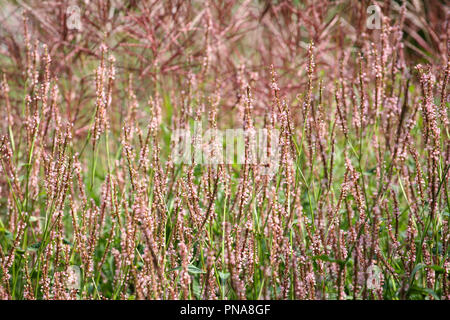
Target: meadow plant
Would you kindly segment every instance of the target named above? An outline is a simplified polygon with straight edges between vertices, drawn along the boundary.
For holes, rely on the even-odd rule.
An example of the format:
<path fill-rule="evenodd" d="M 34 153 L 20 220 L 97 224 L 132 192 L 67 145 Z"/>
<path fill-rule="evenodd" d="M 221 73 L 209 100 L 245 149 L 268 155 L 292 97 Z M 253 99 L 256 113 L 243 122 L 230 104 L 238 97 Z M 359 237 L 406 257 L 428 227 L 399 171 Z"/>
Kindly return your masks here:
<path fill-rule="evenodd" d="M 25 7 L 22 44 L 10 37 L 7 54 L 2 53 L 0 155 L 0 299 L 450 299 L 449 221 L 450 215 L 449 186 L 450 150 L 449 113 L 449 38 L 440 38 L 436 30 L 448 23 L 448 6 L 446 17 L 434 16 L 424 27 L 416 21 L 428 17 L 418 3 L 387 1 L 391 6 L 379 4 L 380 29 L 366 29 L 368 1 L 281 1 L 276 3 L 230 2 L 230 8 L 215 0 L 203 6 L 194 1 L 123 3 L 93 0 L 74 11 L 81 20 L 67 29 L 67 17 L 53 13 L 69 5 L 61 0 L 45 9 L 32 1 Z M 353 25 L 339 9 L 348 6 Z M 237 54 L 242 48 L 252 51 L 253 57 Z M 31 19 L 40 26 L 31 33 Z M 253 43 L 248 36 L 260 36 Z"/>

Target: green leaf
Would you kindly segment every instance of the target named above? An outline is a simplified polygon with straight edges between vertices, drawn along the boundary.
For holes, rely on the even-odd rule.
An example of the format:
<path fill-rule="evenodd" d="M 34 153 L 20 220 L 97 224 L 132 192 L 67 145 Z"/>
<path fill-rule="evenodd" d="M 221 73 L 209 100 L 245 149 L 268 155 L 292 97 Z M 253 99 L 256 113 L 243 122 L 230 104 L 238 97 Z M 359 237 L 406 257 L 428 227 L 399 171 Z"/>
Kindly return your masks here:
<path fill-rule="evenodd" d="M 220 278 L 224 281 L 228 279 L 230 277 L 230 273 L 226 272 L 219 271 L 218 273 Z"/>
<path fill-rule="evenodd" d="M 194 176 L 197 177 L 201 176 L 202 172 L 202 167 L 201 165 L 197 165 L 196 167 L 195 165 L 194 172 Z"/>
<path fill-rule="evenodd" d="M 4 233 L 6 239 L 11 240 L 13 240 L 13 237 L 11 232 L 3 228 L 0 228 L 0 232 Z"/>
<path fill-rule="evenodd" d="M 432 289 L 420 287 L 421 286 L 412 285 L 414 286 L 411 286 L 408 292 L 411 294 L 413 294 L 417 293 L 425 296 L 430 295 L 435 299 L 438 300 L 440 300 L 440 298 L 435 291 L 432 290 Z"/>
<path fill-rule="evenodd" d="M 425 267 L 426 267 L 426 265 L 422 263 L 418 263 L 420 264 L 416 265 L 411 273 L 410 278 L 410 282 L 413 278 L 414 279 L 416 273 L 421 269 Z"/>
<path fill-rule="evenodd" d="M 41 245 L 41 241 L 38 242 L 33 244 L 31 244 L 27 249 L 30 251 L 35 251 L 39 249 Z"/>
<path fill-rule="evenodd" d="M 192 274 L 197 274 L 206 273 L 206 272 L 200 269 L 193 265 L 188 265 L 188 272 Z M 171 271 L 177 271 L 182 269 L 182 267 L 180 266 L 177 267 L 170 270 Z"/>
<path fill-rule="evenodd" d="M 194 279 L 192 286 L 193 292 L 194 294 L 197 299 L 201 299 L 202 288 L 201 287 L 198 281 Z"/>
<path fill-rule="evenodd" d="M 206 272 L 200 269 L 193 265 L 188 265 L 188 272 L 194 274 L 199 274 L 206 273 Z"/>
<path fill-rule="evenodd" d="M 412 280 L 417 272 L 421 269 L 425 268 L 429 268 L 434 270 L 435 272 L 440 273 L 444 273 L 445 271 L 446 270 L 442 267 L 438 265 L 426 265 L 422 263 L 418 263 L 420 264 L 416 265 L 411 274 L 410 280 Z"/>
<path fill-rule="evenodd" d="M 433 265 L 431 266 L 427 266 L 432 269 L 437 273 L 445 273 L 445 269 L 442 267 L 437 265 Z"/>

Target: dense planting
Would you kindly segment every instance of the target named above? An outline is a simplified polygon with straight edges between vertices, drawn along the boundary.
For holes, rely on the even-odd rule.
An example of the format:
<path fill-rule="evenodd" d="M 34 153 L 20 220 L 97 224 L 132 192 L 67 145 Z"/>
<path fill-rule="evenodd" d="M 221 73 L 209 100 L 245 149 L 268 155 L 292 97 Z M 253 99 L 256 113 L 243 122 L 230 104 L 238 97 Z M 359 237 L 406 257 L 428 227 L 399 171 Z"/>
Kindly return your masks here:
<path fill-rule="evenodd" d="M 213 1 L 206 7 L 190 1 L 122 5 L 98 0 L 82 7 L 82 30 L 67 30 L 63 2 L 56 1 L 46 9 L 32 2 L 24 13 L 23 32 L 19 41 L 4 35 L 0 111 L 0 298 L 10 299 L 450 299 L 449 222 L 450 209 L 449 192 L 450 143 L 448 82 L 450 67 L 447 50 L 448 38 L 440 38 L 434 27 L 449 22 L 437 15 L 432 22 L 424 9 L 407 2 L 382 6 L 379 29 L 366 29 L 367 3 L 358 1 L 324 2 L 229 3 L 231 9 Z M 261 151 L 275 150 L 280 155 L 262 164 L 252 152 L 253 139 L 244 134 L 242 161 L 208 161 L 228 146 L 204 134 L 209 129 L 277 133 Z M 187 158 L 179 159 L 180 141 L 173 136 L 182 129 L 189 137 Z M 420 27 L 413 23 L 425 19 L 430 24 Z M 194 156 L 203 147 L 203 158 Z M 444 11 L 444 5 L 430 2 Z"/>

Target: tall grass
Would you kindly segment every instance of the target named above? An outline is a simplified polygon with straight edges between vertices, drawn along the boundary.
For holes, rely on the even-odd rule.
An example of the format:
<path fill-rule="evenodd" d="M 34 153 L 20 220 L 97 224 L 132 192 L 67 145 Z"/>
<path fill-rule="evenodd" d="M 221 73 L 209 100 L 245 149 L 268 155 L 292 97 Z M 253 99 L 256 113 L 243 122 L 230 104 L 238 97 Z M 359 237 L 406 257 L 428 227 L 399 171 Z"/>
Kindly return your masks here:
<path fill-rule="evenodd" d="M 127 58 L 123 52 L 104 44 L 93 50 L 96 71 L 82 81 L 59 73 L 61 62 L 52 60 L 48 47 L 35 44 L 24 21 L 23 82 L 11 78 L 13 73 L 4 72 L 1 85 L 0 192 L 0 297 L 6 299 L 449 299 L 449 182 L 450 150 L 448 78 L 450 71 L 449 57 L 433 53 L 417 66 L 403 35 L 406 5 L 392 18 L 385 14 L 381 30 L 363 36 L 357 47 L 332 38 L 334 34 L 322 25 L 323 37 L 314 33 L 305 48 L 294 46 L 290 37 L 277 39 L 282 62 L 273 56 L 272 66 L 262 59 L 263 70 L 239 66 L 232 80 L 222 73 L 208 43 L 220 35 L 210 15 L 218 7 L 211 6 L 205 19 L 205 47 L 187 44 L 172 58 L 185 64 L 184 50 L 198 50 L 202 64 L 187 64 L 188 74 L 173 76 L 179 80 L 166 81 L 164 67 L 146 68 L 144 56 L 136 74 L 122 64 Z M 201 122 L 204 129 L 259 128 L 280 132 L 281 155 L 273 176 L 267 175 L 264 166 L 252 163 L 247 140 L 243 163 L 221 164 L 177 163 L 172 133 L 179 129 L 193 130 Z M 292 11 L 302 17 L 301 7 L 281 6 L 269 8 L 258 17 L 268 25 L 262 34 L 278 29 L 269 25 L 279 23 L 295 34 Z M 189 17 L 202 10 L 195 3 L 179 12 Z M 136 25 L 127 25 L 127 37 L 142 38 Z M 325 16 L 326 1 L 307 9 Z M 288 54 L 301 59 L 301 65 L 287 66 Z M 147 73 L 152 73 L 151 88 L 142 94 Z M 133 17 L 144 30 L 150 22 Z M 237 14 L 235 29 L 247 19 Z M 261 57 L 272 55 L 262 46 Z M 155 30 L 155 41 L 165 39 Z M 155 11 L 143 6 L 142 14 Z M 199 143 L 194 133 L 191 145 Z M 333 46 L 337 52 L 331 54 L 328 47 Z M 291 75 L 291 66 L 299 76 Z M 80 267 L 80 277 L 73 271 Z M 67 89 L 73 84 L 78 90 Z"/>

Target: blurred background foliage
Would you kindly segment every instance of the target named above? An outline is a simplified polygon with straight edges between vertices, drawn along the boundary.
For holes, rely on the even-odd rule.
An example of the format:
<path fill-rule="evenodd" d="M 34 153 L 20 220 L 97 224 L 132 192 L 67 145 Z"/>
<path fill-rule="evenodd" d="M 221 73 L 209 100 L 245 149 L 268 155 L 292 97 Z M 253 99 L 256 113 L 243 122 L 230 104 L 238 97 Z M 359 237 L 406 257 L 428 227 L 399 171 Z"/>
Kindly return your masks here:
<path fill-rule="evenodd" d="M 403 1 L 361 1 L 357 0 L 337 1 L 298 0 L 292 1 L 234 1 L 148 1 L 90 0 L 10 1 L 0 0 L 0 71 L 6 74 L 12 88 L 22 88 L 26 77 L 23 17 L 27 19 L 30 41 L 38 41 L 38 48 L 47 43 L 52 59 L 52 73 L 58 77 L 63 107 L 80 133 L 85 134 L 90 115 L 78 111 L 94 97 L 94 74 L 100 54 L 99 48 L 102 43 L 106 44 L 117 60 L 118 87 L 127 87 L 131 73 L 135 81 L 135 91 L 138 101 L 147 101 L 148 97 L 157 93 L 170 100 L 175 91 L 185 89 L 194 74 L 197 81 L 202 83 L 203 92 L 211 92 L 219 88 L 222 95 L 221 110 L 225 116 L 240 100 L 240 84 L 244 81 L 251 84 L 255 100 L 256 113 L 265 108 L 270 92 L 270 65 L 274 65 L 283 95 L 293 97 L 304 90 L 306 84 L 305 67 L 307 60 L 307 47 L 312 40 L 316 47 L 316 59 L 320 74 L 338 78 L 339 64 L 354 56 L 366 39 L 377 41 L 381 31 L 366 29 L 367 7 L 376 4 L 380 6 L 384 16 L 393 21 L 398 18 Z M 434 0 L 409 0 L 406 4 L 406 12 L 403 25 L 403 34 L 408 62 L 442 65 L 448 55 L 449 41 L 449 2 Z M 76 5 L 80 10 L 81 30 L 68 28 L 68 7 Z M 122 88 L 117 88 L 115 100 L 119 109 L 125 106 Z M 340 72 L 354 72 L 343 65 Z"/>

